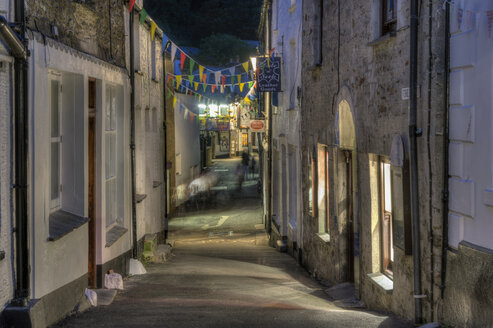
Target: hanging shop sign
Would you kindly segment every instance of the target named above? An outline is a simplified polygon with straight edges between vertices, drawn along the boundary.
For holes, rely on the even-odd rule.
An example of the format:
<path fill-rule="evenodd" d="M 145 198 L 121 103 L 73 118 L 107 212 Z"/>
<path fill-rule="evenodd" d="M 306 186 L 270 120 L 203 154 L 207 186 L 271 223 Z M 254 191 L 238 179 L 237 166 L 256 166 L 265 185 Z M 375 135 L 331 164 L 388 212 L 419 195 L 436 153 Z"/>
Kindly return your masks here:
<path fill-rule="evenodd" d="M 250 121 L 250 125 L 249 127 L 251 132 L 265 132 L 265 120 L 252 120 Z"/>
<path fill-rule="evenodd" d="M 261 58 L 261 63 L 258 68 L 257 81 L 258 90 L 261 92 L 281 92 L 281 61 L 280 57 L 270 57 L 268 58 Z"/>

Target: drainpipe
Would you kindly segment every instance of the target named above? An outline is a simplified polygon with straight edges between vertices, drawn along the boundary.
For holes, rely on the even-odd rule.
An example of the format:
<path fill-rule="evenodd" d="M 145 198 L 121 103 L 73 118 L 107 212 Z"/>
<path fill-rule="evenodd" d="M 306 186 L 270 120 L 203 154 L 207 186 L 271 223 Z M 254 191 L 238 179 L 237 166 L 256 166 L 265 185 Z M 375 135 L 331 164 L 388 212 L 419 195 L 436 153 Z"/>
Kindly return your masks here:
<path fill-rule="evenodd" d="M 15 297 L 11 304 L 15 306 L 26 306 L 30 295 L 30 273 L 29 260 L 28 219 L 27 207 L 28 207 L 27 193 L 28 183 L 28 171 L 27 167 L 28 155 L 28 67 L 27 57 L 28 55 L 27 44 L 25 37 L 25 12 L 24 1 L 15 1 L 15 20 L 18 25 L 18 30 L 20 37 L 12 35 L 4 40 L 11 40 L 7 44 L 15 57 L 14 70 L 15 82 L 14 95 L 15 103 L 14 124 L 15 134 L 14 138 L 15 148 L 14 170 L 15 172 L 13 185 L 15 197 L 15 227 L 13 231 L 15 235 L 15 262 L 16 266 Z M 10 29 L 4 20 L 2 22 L 2 40 L 5 36 L 3 32 Z M 23 39 L 21 44 L 18 39 Z M 17 43 L 17 48 L 13 45 Z"/>
<path fill-rule="evenodd" d="M 273 121 L 272 123 L 273 118 L 271 98 L 271 93 L 265 93 L 264 106 L 268 108 L 268 158 L 267 156 L 268 164 L 268 177 L 267 181 L 268 187 L 268 206 L 267 229 L 267 233 L 270 235 L 272 228 L 272 203 L 273 191 L 272 178 L 273 174 L 272 169 L 273 168 L 272 161 L 272 147 Z M 270 36 L 271 28 L 271 4 L 269 1 L 267 11 L 265 32 L 266 34 L 266 55 L 269 56 L 269 52 L 271 48 L 271 34 Z"/>
<path fill-rule="evenodd" d="M 444 117 L 443 127 L 444 131 L 443 136 L 443 158 L 444 164 L 443 177 L 442 206 L 442 211 L 443 215 L 442 220 L 442 247 L 441 270 L 441 297 L 443 300 L 444 296 L 446 273 L 447 257 L 448 245 L 448 198 L 449 192 L 448 188 L 449 170 L 449 91 L 450 90 L 449 83 L 450 59 L 450 33 L 449 29 L 450 15 L 450 6 L 448 2 L 446 3 L 445 22 L 445 71 L 444 86 L 445 84 L 443 119 Z"/>
<path fill-rule="evenodd" d="M 130 140 L 131 162 L 131 179 L 132 211 L 132 229 L 133 247 L 132 254 L 134 259 L 137 259 L 138 255 L 137 227 L 136 208 L 136 187 L 135 164 L 135 76 L 134 59 L 135 55 L 134 48 L 134 8 L 130 14 L 129 21 L 130 57 L 130 81 L 131 85 L 130 96 L 130 117 L 131 129 Z"/>
<path fill-rule="evenodd" d="M 171 42 L 168 40 L 164 48 L 163 54 L 163 121 L 164 143 L 164 177 L 163 184 L 164 182 L 165 204 L 165 211 L 163 220 L 164 228 L 164 238 L 166 243 L 168 235 L 168 183 L 167 152 L 167 99 L 166 92 L 167 87 L 166 64 L 166 50 Z"/>
<path fill-rule="evenodd" d="M 422 305 L 421 300 L 423 297 L 421 290 L 421 271 L 420 236 L 420 228 L 419 201 L 418 197 L 419 193 L 417 146 L 417 136 L 421 134 L 417 129 L 417 70 L 418 48 L 418 0 L 411 0 L 410 45 L 410 98 L 409 121 L 410 154 L 411 176 L 412 219 L 413 253 L 414 279 L 415 324 L 420 324 L 422 320 Z"/>

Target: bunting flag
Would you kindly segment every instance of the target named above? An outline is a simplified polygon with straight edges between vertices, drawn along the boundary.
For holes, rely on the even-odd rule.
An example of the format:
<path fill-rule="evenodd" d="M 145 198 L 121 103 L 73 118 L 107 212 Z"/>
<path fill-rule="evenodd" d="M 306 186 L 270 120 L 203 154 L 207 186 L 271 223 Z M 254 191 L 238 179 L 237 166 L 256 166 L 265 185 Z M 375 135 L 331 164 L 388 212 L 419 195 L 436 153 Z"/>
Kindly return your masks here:
<path fill-rule="evenodd" d="M 462 22 L 463 14 L 463 9 L 461 8 L 460 7 L 457 11 L 457 20 L 458 28 L 460 31 Z"/>
<path fill-rule="evenodd" d="M 231 93 L 235 92 L 234 91 L 234 84 L 232 84 L 230 85 Z"/>
<path fill-rule="evenodd" d="M 493 20 L 493 10 L 488 10 L 486 14 L 487 15 L 488 31 L 488 36 L 490 39 L 491 35 L 491 32 Z"/>
<path fill-rule="evenodd" d="M 226 76 L 224 75 L 222 75 L 222 85 L 223 89 L 226 81 Z"/>
<path fill-rule="evenodd" d="M 231 76 L 235 75 L 235 67 L 234 66 L 229 68 L 230 74 Z"/>
<path fill-rule="evenodd" d="M 195 91 L 197 91 L 199 83 L 198 82 L 194 82 L 194 87 Z"/>
<path fill-rule="evenodd" d="M 215 83 L 218 84 L 220 83 L 221 73 L 221 71 L 218 71 L 214 72 L 215 79 Z"/>
<path fill-rule="evenodd" d="M 248 82 L 249 89 L 251 89 L 253 85 L 253 82 Z"/>
<path fill-rule="evenodd" d="M 140 21 L 139 21 L 141 25 L 144 23 L 148 15 L 148 14 L 144 8 L 143 8 L 141 12 L 140 13 Z"/>
<path fill-rule="evenodd" d="M 203 75 L 204 67 L 201 65 L 199 65 L 199 77 L 202 77 Z"/>
<path fill-rule="evenodd" d="M 244 84 L 246 83 L 240 83 L 239 86 L 240 92 L 243 92 Z"/>
<path fill-rule="evenodd" d="M 202 96 L 203 95 L 199 94 L 199 101 L 201 101 Z"/>
<path fill-rule="evenodd" d="M 193 72 L 193 67 L 194 69 L 195 62 L 194 60 L 190 58 L 189 65 L 190 69 L 190 73 L 192 76 Z"/>
<path fill-rule="evenodd" d="M 184 105 L 182 104 L 180 104 L 179 107 L 179 112 L 182 113 L 184 109 Z"/>
<path fill-rule="evenodd" d="M 164 53 L 166 49 L 167 43 L 168 45 L 168 40 L 169 40 L 167 36 L 163 33 L 162 38 L 162 53 Z"/>
<path fill-rule="evenodd" d="M 238 83 L 241 83 L 241 75 L 238 75 L 237 77 Z"/>
<path fill-rule="evenodd" d="M 182 75 L 178 75 L 176 76 L 177 88 L 180 86 L 182 78 Z"/>
<path fill-rule="evenodd" d="M 212 94 L 213 92 L 214 94 L 215 90 L 216 85 L 211 85 Z"/>
<path fill-rule="evenodd" d="M 233 75 L 231 75 L 231 85 L 234 85 L 235 76 Z"/>
<path fill-rule="evenodd" d="M 133 9 L 135 2 L 135 0 L 130 0 L 129 3 L 129 13 L 131 13 Z"/>
<path fill-rule="evenodd" d="M 182 51 L 181 50 L 180 57 L 180 69 L 183 70 L 184 65 L 186 57 L 185 53 Z"/>
<path fill-rule="evenodd" d="M 220 89 L 221 93 L 224 93 L 225 89 L 224 84 L 220 86 Z"/>
<path fill-rule="evenodd" d="M 177 100 L 177 98 L 175 97 L 173 97 L 173 109 L 175 107 Z"/>
<path fill-rule="evenodd" d="M 202 77 L 204 83 L 207 83 L 207 75 L 205 72 Z"/>
<path fill-rule="evenodd" d="M 248 74 L 249 63 L 248 61 L 242 64 L 242 65 L 246 73 L 247 72 Z"/>
<path fill-rule="evenodd" d="M 203 91 L 206 92 L 207 84 L 203 84 Z"/>
<path fill-rule="evenodd" d="M 176 53 L 177 49 L 176 45 L 173 42 L 171 45 L 171 61 L 174 63 Z"/>
<path fill-rule="evenodd" d="M 173 94 L 173 92 L 172 91 L 168 89 L 167 99 L 170 99 Z"/>
<path fill-rule="evenodd" d="M 190 83 L 193 83 L 194 79 L 194 75 L 190 75 L 188 76 Z"/>
<path fill-rule="evenodd" d="M 173 77 L 173 75 L 168 75 L 167 82 L 168 85 L 170 81 Z"/>
<path fill-rule="evenodd" d="M 151 23 L 151 40 L 154 41 L 155 33 L 157 26 L 155 22 L 153 20 Z"/>

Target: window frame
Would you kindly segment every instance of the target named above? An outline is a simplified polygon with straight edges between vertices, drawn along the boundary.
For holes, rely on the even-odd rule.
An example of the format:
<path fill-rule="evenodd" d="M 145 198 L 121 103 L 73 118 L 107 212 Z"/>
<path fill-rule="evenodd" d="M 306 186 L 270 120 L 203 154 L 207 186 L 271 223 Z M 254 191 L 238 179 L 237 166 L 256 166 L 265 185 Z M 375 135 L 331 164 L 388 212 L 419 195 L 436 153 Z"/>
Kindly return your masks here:
<path fill-rule="evenodd" d="M 63 121 L 62 112 L 62 85 L 61 76 L 57 74 L 52 73 L 49 77 L 50 99 L 50 169 L 50 212 L 54 212 L 60 210 L 62 207 L 62 152 L 63 149 L 62 144 L 63 139 L 62 134 L 63 129 L 62 128 Z M 52 197 L 53 191 L 52 189 L 53 161 L 52 147 L 54 143 L 58 143 L 58 197 L 54 199 Z M 53 107 L 53 82 L 56 82 L 58 85 L 58 100 L 57 98 L 58 106 L 58 115 L 57 119 L 58 123 L 58 136 L 54 137 L 52 136 L 53 110 L 52 105 Z"/>
<path fill-rule="evenodd" d="M 116 205 L 118 201 L 118 158 L 119 154 L 118 135 L 118 110 L 116 100 L 117 94 L 116 96 L 117 91 L 115 86 L 110 84 L 106 84 L 105 89 L 105 103 L 103 137 L 105 145 L 105 154 L 104 158 L 105 164 L 104 176 L 105 196 L 105 226 L 110 229 L 114 224 L 118 222 L 118 208 Z M 113 200 L 108 200 L 108 188 L 112 183 L 114 188 L 113 193 Z M 110 163 L 113 167 L 109 169 L 112 171 L 112 175 L 108 177 L 108 153 L 114 163 Z M 107 136 L 112 136 L 112 142 L 114 148 L 112 153 L 108 147 Z M 108 206 L 112 206 L 112 211 L 115 217 L 111 218 L 108 217 Z M 110 117 L 108 118 L 108 106 L 114 106 L 113 110 L 110 109 Z M 108 120 L 110 118 L 109 129 L 108 128 Z M 108 94 L 109 90 L 111 93 L 108 99 Z M 110 104 L 108 104 L 108 100 L 110 100 Z"/>
<path fill-rule="evenodd" d="M 329 161 L 329 149 L 328 145 L 321 144 L 317 144 L 317 177 L 317 203 L 318 233 L 323 234 L 330 234 L 329 195 L 329 181 L 330 176 Z M 324 172 L 323 181 L 324 184 L 323 188 L 324 196 L 325 218 L 322 220 L 320 216 L 321 211 L 319 207 L 320 185 L 320 173 L 321 165 L 323 165 L 323 174 Z M 321 153 L 323 155 L 323 159 L 320 158 Z"/>
<path fill-rule="evenodd" d="M 380 200 L 380 228 L 381 236 L 380 240 L 381 260 L 381 271 L 391 279 L 393 275 L 394 254 L 395 254 L 393 242 L 393 228 L 392 205 L 392 176 L 390 159 L 380 156 L 379 161 L 379 186 L 380 194 L 379 192 Z M 386 189 L 385 185 L 386 181 L 386 176 L 385 171 L 387 167 L 388 171 L 388 175 L 387 177 L 389 180 L 388 184 L 389 190 L 389 195 L 386 195 Z M 390 211 L 387 210 L 386 205 L 386 196 L 390 198 Z M 388 226 L 384 225 L 386 224 L 385 220 L 388 220 Z"/>
<path fill-rule="evenodd" d="M 397 1 L 395 0 L 381 0 L 381 17 L 380 21 L 381 31 L 381 35 L 383 35 L 394 32 L 396 31 L 397 23 L 397 9 L 396 11 Z M 392 3 L 391 19 L 387 19 L 387 14 L 389 13 L 388 6 L 388 2 Z"/>

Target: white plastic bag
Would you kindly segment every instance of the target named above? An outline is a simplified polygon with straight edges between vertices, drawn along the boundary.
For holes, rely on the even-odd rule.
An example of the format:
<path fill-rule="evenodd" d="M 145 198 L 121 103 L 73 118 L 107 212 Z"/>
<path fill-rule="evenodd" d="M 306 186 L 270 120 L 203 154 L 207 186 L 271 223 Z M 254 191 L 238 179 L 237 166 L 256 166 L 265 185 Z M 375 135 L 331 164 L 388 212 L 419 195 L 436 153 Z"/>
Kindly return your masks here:
<path fill-rule="evenodd" d="M 105 275 L 105 288 L 110 289 L 124 290 L 123 289 L 123 280 L 121 275 L 117 273 L 111 273 Z"/>

